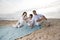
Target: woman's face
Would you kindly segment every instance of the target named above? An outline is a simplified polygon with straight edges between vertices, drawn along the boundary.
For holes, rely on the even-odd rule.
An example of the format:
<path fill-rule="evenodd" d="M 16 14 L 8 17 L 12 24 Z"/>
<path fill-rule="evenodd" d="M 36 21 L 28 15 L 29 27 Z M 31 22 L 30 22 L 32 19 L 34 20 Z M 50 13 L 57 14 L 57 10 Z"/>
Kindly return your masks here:
<path fill-rule="evenodd" d="M 27 13 L 25 13 L 24 16 L 27 16 Z"/>

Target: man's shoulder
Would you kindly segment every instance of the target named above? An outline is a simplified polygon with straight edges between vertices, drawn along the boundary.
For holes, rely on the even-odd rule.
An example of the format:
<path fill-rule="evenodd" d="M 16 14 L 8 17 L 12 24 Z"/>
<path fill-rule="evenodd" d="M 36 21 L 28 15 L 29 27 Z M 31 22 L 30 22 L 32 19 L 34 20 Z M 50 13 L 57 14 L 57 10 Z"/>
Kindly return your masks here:
<path fill-rule="evenodd" d="M 45 16 L 42 14 L 37 14 L 40 16 Z"/>
<path fill-rule="evenodd" d="M 36 14 L 39 15 L 44 15 L 42 14 Z"/>

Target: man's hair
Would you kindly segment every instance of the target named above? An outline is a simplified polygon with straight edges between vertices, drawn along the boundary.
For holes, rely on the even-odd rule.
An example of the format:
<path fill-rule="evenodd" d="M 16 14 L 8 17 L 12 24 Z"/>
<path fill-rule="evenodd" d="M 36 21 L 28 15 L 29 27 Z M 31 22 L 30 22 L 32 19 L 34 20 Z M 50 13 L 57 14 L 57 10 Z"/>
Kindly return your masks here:
<path fill-rule="evenodd" d="M 36 12 L 36 10 L 33 10 L 33 12 Z"/>

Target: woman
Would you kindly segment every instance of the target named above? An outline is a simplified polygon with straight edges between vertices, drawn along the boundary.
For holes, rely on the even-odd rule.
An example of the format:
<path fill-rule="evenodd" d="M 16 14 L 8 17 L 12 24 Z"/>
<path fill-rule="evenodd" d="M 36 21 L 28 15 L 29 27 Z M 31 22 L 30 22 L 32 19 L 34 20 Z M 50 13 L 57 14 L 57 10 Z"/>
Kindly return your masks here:
<path fill-rule="evenodd" d="M 26 24 L 27 16 L 27 12 L 23 12 L 23 13 L 19 21 L 18 22 L 16 27 L 20 27 L 24 26 L 25 22 Z"/>

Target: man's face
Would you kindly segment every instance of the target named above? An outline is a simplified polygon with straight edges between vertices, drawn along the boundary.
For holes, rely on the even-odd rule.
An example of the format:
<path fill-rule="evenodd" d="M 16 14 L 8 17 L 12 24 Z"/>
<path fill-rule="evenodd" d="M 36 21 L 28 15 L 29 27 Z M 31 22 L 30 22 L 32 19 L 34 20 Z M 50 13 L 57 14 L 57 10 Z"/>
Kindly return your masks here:
<path fill-rule="evenodd" d="M 36 15 L 37 15 L 36 11 L 34 11 L 33 14 Z"/>

